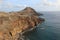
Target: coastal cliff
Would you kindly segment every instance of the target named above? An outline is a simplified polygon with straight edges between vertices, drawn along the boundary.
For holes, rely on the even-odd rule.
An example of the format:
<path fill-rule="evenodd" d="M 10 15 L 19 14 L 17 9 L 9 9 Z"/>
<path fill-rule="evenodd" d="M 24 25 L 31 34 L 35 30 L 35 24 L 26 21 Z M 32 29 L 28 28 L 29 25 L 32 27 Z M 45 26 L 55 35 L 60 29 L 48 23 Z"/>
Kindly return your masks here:
<path fill-rule="evenodd" d="M 24 10 L 15 12 L 0 12 L 0 40 L 22 40 L 21 37 L 22 33 L 24 33 L 24 32 L 29 30 L 30 29 L 34 29 L 35 27 L 36 26 L 44 21 L 44 19 L 38 17 L 41 15 L 39 14 L 33 9 L 29 7 L 26 7 Z"/>

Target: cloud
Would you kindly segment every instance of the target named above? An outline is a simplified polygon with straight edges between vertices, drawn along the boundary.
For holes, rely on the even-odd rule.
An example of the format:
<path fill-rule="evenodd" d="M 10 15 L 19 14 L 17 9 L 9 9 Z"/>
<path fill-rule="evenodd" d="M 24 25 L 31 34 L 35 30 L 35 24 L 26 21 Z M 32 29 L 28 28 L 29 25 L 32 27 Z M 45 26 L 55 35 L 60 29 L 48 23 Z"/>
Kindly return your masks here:
<path fill-rule="evenodd" d="M 50 6 L 58 6 L 56 7 L 60 6 L 60 0 L 54 0 L 56 1 L 50 0 L 52 1 L 47 0 L 43 0 L 44 3 Z"/>
<path fill-rule="evenodd" d="M 42 0 L 39 4 L 39 1 L 36 5 L 36 8 L 39 8 L 44 11 L 60 11 L 60 0 Z"/>
<path fill-rule="evenodd" d="M 15 5 L 15 7 L 22 8 L 24 8 L 28 6 L 26 5 L 22 5 L 19 4 Z"/>
<path fill-rule="evenodd" d="M 10 2 L 5 2 L 5 0 L 3 4 L 2 2 L 0 5 L 0 11 L 14 11 L 21 10 L 27 6 L 28 5 L 24 5 L 18 4 L 14 5 L 14 4 Z"/>
<path fill-rule="evenodd" d="M 51 2 L 47 0 L 44 2 L 48 5 L 47 6 L 52 8 L 53 6 L 55 10 L 60 10 L 60 0 L 56 0 L 54 3 L 54 1 L 52 2 L 51 0 Z"/>
<path fill-rule="evenodd" d="M 0 0 L 0 4 L 4 3 L 3 2 L 3 0 Z"/>
<path fill-rule="evenodd" d="M 18 9 L 22 8 L 26 8 L 24 7 L 30 6 L 37 9 L 46 10 L 51 10 L 49 11 L 55 10 L 59 10 L 60 12 L 60 0 L 38 0 L 40 1 L 36 0 L 38 1 L 34 0 L 36 1 L 32 0 L 34 1 L 30 0 L 32 1 L 27 0 L 29 1 L 24 0 L 24 3 L 21 3 L 23 2 L 18 0 L 17 2 L 19 3 L 16 3 L 15 1 L 17 0 L 14 0 L 14 3 L 12 0 L 9 1 L 5 0 L 0 0 L 0 9 L 6 8 L 4 9 L 8 8 L 9 9 L 13 9 L 20 8 Z M 28 1 L 28 5 L 27 3 Z M 27 4 L 24 4 L 25 3 Z M 29 4 L 30 4 L 31 5 L 29 5 Z"/>
<path fill-rule="evenodd" d="M 11 2 L 6 2 L 8 3 L 4 4 L 4 7 L 11 8 L 23 8 L 27 6 L 27 5 L 16 4 L 16 5 Z"/>

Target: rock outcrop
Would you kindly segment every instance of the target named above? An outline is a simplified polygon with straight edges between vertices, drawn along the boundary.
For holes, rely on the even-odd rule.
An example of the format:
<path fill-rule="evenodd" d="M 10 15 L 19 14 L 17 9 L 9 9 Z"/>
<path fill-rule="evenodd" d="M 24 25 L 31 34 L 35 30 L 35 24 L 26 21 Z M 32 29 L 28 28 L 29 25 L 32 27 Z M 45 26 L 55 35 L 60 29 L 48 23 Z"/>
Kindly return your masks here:
<path fill-rule="evenodd" d="M 44 20 L 45 19 L 39 18 L 39 14 L 37 14 L 37 12 L 33 9 L 29 7 L 26 7 L 24 10 L 16 12 L 8 12 L 10 13 L 6 12 L 0 12 L 0 40 L 21 40 L 20 37 L 21 39 L 21 35 L 19 35 L 26 31 L 33 28 L 38 25 L 38 24 L 43 22 Z"/>

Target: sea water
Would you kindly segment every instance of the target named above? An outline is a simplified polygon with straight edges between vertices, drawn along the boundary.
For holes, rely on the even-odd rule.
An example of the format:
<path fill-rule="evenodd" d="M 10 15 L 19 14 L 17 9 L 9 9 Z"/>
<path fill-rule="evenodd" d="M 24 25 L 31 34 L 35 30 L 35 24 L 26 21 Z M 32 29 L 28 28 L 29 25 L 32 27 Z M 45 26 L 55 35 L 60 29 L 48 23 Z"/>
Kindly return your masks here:
<path fill-rule="evenodd" d="M 35 30 L 36 31 L 34 31 L 30 33 L 28 33 L 30 34 L 26 36 L 30 39 L 28 40 L 60 40 L 60 12 L 40 12 L 44 15 L 42 16 L 45 20 L 46 21 L 39 25 L 38 26 Z"/>

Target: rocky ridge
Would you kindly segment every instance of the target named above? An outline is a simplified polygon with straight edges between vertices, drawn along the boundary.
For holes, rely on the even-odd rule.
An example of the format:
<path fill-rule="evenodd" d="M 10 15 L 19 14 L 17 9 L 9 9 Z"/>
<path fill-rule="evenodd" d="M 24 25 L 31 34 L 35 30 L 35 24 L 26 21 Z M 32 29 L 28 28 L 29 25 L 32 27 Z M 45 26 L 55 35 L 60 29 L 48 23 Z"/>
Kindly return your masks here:
<path fill-rule="evenodd" d="M 39 14 L 33 9 L 30 7 L 26 7 L 24 10 L 16 12 L 0 12 L 0 40 L 22 40 L 21 37 L 21 35 L 20 34 L 28 30 L 33 28 L 34 30 L 34 27 L 38 25 L 38 24 L 43 22 L 45 20 L 41 18 L 39 18 Z"/>

